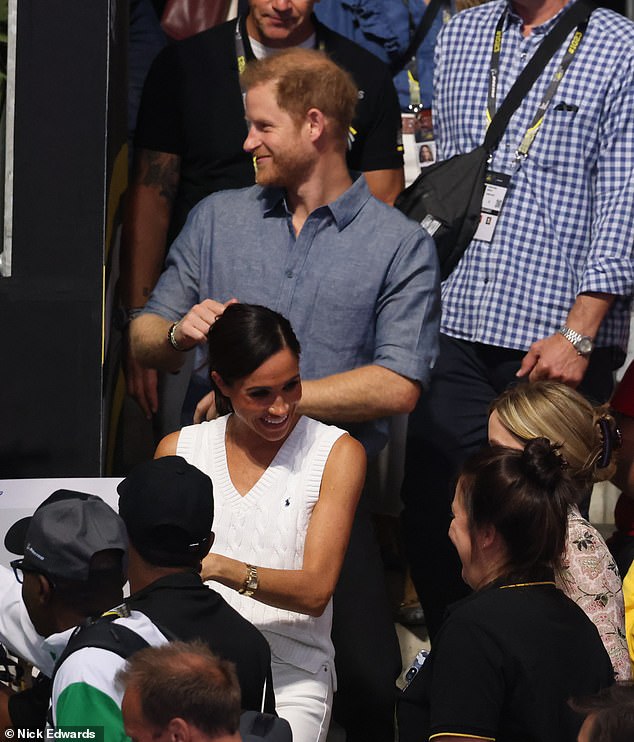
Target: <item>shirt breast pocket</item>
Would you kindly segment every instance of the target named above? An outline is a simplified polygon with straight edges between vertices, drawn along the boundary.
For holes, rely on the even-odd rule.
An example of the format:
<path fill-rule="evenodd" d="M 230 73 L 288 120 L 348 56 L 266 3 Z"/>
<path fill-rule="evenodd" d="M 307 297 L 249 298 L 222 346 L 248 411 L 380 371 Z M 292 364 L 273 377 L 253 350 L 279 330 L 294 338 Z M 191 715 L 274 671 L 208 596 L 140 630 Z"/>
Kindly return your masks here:
<path fill-rule="evenodd" d="M 529 152 L 529 157 L 545 170 L 557 169 L 576 170 L 575 165 L 594 160 L 596 149 L 596 121 L 574 103 L 560 101 L 559 103 L 551 105 L 537 134 L 536 140 Z"/>

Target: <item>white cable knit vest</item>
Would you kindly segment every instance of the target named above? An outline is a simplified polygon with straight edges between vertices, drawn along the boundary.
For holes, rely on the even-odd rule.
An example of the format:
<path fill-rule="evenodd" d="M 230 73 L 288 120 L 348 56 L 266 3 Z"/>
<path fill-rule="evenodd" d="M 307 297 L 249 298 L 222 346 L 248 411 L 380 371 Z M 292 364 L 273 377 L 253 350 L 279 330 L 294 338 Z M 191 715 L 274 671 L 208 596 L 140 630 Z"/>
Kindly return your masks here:
<path fill-rule="evenodd" d="M 301 418 L 263 475 L 246 495 L 242 496 L 235 490 L 228 471 L 225 444 L 225 434 L 228 415 L 212 421 L 183 428 L 178 439 L 177 453 L 210 476 L 214 490 L 214 552 L 263 567 L 282 569 L 300 569 L 303 562 L 304 543 L 311 514 L 318 499 L 324 467 L 334 443 L 345 431 L 305 417 Z M 236 591 L 216 582 L 209 582 L 239 612 L 261 630 L 269 642 L 273 655 L 283 661 L 316 673 L 325 662 L 332 664 L 334 649 L 330 637 L 332 617 L 332 599 L 320 617 L 316 618 L 295 612 L 272 607 L 240 595 Z"/>

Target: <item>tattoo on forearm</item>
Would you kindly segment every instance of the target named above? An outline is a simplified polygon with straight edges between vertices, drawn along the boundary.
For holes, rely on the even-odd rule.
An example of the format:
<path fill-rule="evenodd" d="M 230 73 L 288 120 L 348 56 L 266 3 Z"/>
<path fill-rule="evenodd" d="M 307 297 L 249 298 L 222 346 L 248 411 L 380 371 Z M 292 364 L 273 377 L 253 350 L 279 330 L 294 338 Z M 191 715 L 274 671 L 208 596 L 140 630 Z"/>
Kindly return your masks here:
<path fill-rule="evenodd" d="M 148 150 L 141 150 L 138 161 L 139 182 L 143 185 L 160 189 L 160 195 L 171 203 L 175 198 L 178 187 L 180 172 L 180 160 L 179 156 Z"/>

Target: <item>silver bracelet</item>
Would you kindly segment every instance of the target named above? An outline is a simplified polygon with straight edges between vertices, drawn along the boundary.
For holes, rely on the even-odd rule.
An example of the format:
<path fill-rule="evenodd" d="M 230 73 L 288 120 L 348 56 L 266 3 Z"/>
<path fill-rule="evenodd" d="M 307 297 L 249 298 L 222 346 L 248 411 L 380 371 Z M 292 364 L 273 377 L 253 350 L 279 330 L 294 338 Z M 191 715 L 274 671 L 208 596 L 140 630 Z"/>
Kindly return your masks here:
<path fill-rule="evenodd" d="M 175 335 L 175 329 L 179 322 L 174 322 L 168 329 L 167 337 L 168 341 L 173 349 L 179 352 L 185 352 L 189 349 L 181 347 L 176 340 Z"/>

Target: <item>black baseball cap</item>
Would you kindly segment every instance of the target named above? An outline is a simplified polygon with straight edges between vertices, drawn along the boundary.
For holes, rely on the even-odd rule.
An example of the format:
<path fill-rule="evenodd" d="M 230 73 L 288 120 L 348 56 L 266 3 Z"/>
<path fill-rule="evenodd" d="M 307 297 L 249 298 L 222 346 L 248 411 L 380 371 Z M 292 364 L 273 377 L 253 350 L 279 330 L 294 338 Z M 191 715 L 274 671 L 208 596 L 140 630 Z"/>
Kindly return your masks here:
<path fill-rule="evenodd" d="M 62 489 L 56 491 L 38 507 L 32 516 L 24 518 L 14 523 L 6 534 L 4 542 L 6 549 L 12 553 L 24 555 L 20 565 L 27 571 L 31 569 L 37 572 L 70 580 L 85 581 L 89 580 L 91 559 L 96 553 L 106 550 L 120 550 L 125 557 L 127 553 L 127 535 L 123 521 L 112 508 L 99 497 L 86 493 Z"/>
<path fill-rule="evenodd" d="M 119 495 L 119 513 L 125 524 L 131 541 L 142 557 L 152 564 L 163 566 L 189 565 L 193 557 L 202 558 L 206 553 L 213 522 L 213 491 L 211 478 L 179 456 L 167 456 L 138 464 L 117 487 Z"/>

